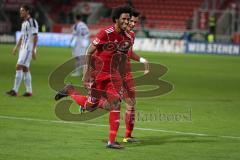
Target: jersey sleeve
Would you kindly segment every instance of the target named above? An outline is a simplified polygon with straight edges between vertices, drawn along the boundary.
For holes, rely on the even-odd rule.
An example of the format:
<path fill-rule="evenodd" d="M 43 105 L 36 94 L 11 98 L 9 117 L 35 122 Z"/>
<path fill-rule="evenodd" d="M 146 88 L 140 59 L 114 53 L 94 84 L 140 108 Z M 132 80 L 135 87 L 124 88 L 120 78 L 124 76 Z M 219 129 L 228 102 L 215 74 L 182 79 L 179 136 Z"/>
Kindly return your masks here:
<path fill-rule="evenodd" d="M 135 41 L 135 32 L 133 35 L 133 45 Z"/>
<path fill-rule="evenodd" d="M 88 37 L 89 35 L 90 34 L 88 29 L 86 25 L 81 25 L 79 29 L 80 35 L 84 37 Z"/>
<path fill-rule="evenodd" d="M 24 26 L 22 22 L 21 29 L 21 37 L 24 33 Z"/>
<path fill-rule="evenodd" d="M 77 36 L 77 24 L 74 24 L 72 28 L 72 34 L 73 36 Z"/>
<path fill-rule="evenodd" d="M 131 40 L 132 45 L 127 54 L 128 57 L 130 58 L 133 52 L 133 47 L 135 39 L 135 33 L 132 31 L 130 32 Z"/>
<path fill-rule="evenodd" d="M 131 32 L 131 35 L 132 39 L 131 37 L 132 41 L 132 46 L 134 44 L 135 38 L 135 34 L 132 30 Z"/>
<path fill-rule="evenodd" d="M 38 24 L 36 20 L 34 19 L 32 19 L 33 23 L 32 28 L 31 26 L 32 34 L 38 34 Z"/>
<path fill-rule="evenodd" d="M 93 45 L 97 47 L 106 43 L 107 41 L 107 32 L 106 34 L 105 30 L 101 30 L 96 36 L 96 37 L 92 42 Z"/>

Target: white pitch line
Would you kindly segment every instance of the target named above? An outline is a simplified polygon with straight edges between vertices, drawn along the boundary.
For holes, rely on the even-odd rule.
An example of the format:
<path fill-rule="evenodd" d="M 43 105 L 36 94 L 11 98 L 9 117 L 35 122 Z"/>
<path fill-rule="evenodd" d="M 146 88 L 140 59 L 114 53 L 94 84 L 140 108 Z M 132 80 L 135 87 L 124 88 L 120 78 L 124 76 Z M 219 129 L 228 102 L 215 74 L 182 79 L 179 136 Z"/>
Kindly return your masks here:
<path fill-rule="evenodd" d="M 28 121 L 43 122 L 52 123 L 67 124 L 84 125 L 92 126 L 103 127 L 110 127 L 107 125 L 96 124 L 90 123 L 78 122 L 66 121 L 52 120 L 36 119 L 24 117 L 22 117 L 6 116 L 0 115 L 0 119 L 20 120 Z M 146 131 L 160 132 L 169 133 L 185 135 L 201 136 L 206 137 L 214 137 L 221 138 L 232 139 L 236 139 L 240 140 L 240 137 L 234 136 L 216 135 L 212 135 L 201 133 L 186 132 L 176 131 L 168 130 L 158 129 L 144 128 L 140 128 L 136 127 L 133 129 L 137 130 Z M 119 127 L 122 128 L 126 128 L 124 127 Z"/>

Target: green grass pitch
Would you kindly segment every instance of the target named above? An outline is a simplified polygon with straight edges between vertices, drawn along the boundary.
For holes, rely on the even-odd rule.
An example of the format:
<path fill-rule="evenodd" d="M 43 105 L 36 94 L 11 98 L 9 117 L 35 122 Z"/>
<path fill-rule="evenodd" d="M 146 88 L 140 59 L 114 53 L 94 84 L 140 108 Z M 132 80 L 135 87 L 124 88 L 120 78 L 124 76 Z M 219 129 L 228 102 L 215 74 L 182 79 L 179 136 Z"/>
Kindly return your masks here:
<path fill-rule="evenodd" d="M 122 150 L 111 150 L 105 148 L 105 144 L 108 134 L 108 115 L 88 121 L 80 122 L 64 123 L 56 117 L 54 110 L 56 103 L 53 99 L 56 92 L 49 87 L 48 80 L 49 74 L 58 66 L 62 64 L 71 57 L 71 52 L 70 48 L 62 48 L 38 47 L 38 57 L 37 61 L 32 61 L 31 68 L 33 83 L 34 96 L 30 98 L 20 97 L 9 97 L 4 93 L 12 88 L 15 72 L 15 65 L 18 58 L 11 55 L 12 45 L 4 45 L 0 44 L 0 51 L 0 159 L 5 160 L 41 160 L 45 159 L 54 160 L 70 159 L 75 160 L 101 159 L 105 160 L 110 159 L 119 159 L 123 160 L 130 159 L 181 160 L 190 159 L 194 160 L 233 159 L 239 159 L 240 137 L 240 76 L 239 72 L 240 66 L 240 57 L 236 56 L 203 55 L 189 54 L 176 54 L 148 53 L 138 52 L 143 56 L 147 58 L 150 62 L 158 63 L 164 65 L 170 70 L 161 79 L 171 82 L 174 86 L 174 90 L 168 94 L 157 97 L 149 98 L 138 98 L 136 107 L 138 114 L 142 116 L 159 113 L 164 114 L 166 117 L 162 119 L 149 119 L 139 116 L 136 120 L 136 128 L 133 135 L 139 139 L 139 142 L 134 144 L 124 144 L 125 148 Z M 124 134 L 124 121 L 122 120 L 117 139 L 121 141 Z M 181 120 L 165 118 L 171 115 L 184 115 Z M 70 110 L 74 113 L 78 112 L 77 105 L 73 105 Z M 76 78 L 69 78 L 69 80 L 75 83 L 81 82 Z M 20 94 L 24 92 L 23 83 L 20 89 Z M 124 111 L 124 106 L 122 106 L 122 114 Z"/>

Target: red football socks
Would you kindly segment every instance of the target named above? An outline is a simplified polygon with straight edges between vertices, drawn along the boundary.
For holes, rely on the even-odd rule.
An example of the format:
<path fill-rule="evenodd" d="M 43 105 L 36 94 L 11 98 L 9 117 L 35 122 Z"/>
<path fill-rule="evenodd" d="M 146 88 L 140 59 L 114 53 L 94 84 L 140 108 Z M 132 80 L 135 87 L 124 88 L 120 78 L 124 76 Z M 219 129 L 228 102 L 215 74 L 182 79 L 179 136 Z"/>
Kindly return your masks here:
<path fill-rule="evenodd" d="M 112 110 L 111 112 L 110 110 L 109 117 L 109 123 L 110 127 L 109 136 L 109 141 L 110 143 L 114 143 L 115 141 L 116 136 L 119 128 L 120 120 L 120 110 Z"/>
<path fill-rule="evenodd" d="M 80 93 L 76 91 L 75 91 L 71 93 L 70 92 L 70 97 L 71 95 L 72 99 L 74 99 L 76 103 L 83 107 L 85 107 L 85 105 L 87 101 L 87 96 L 80 95 Z"/>

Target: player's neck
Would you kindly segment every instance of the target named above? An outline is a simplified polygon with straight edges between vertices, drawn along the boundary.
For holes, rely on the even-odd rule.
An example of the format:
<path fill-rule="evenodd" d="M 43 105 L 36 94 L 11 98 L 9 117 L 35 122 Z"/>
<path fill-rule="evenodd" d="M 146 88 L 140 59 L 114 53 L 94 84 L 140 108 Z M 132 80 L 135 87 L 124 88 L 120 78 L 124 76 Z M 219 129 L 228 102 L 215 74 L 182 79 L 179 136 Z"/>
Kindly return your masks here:
<path fill-rule="evenodd" d="M 115 31 L 118 33 L 123 33 L 122 29 L 116 24 L 115 24 L 114 28 L 115 26 Z"/>
<path fill-rule="evenodd" d="M 128 32 L 132 31 L 132 30 L 129 26 L 126 30 L 126 32 Z"/>
<path fill-rule="evenodd" d="M 30 18 L 30 15 L 28 15 L 24 18 L 24 22 L 25 21 Z"/>

